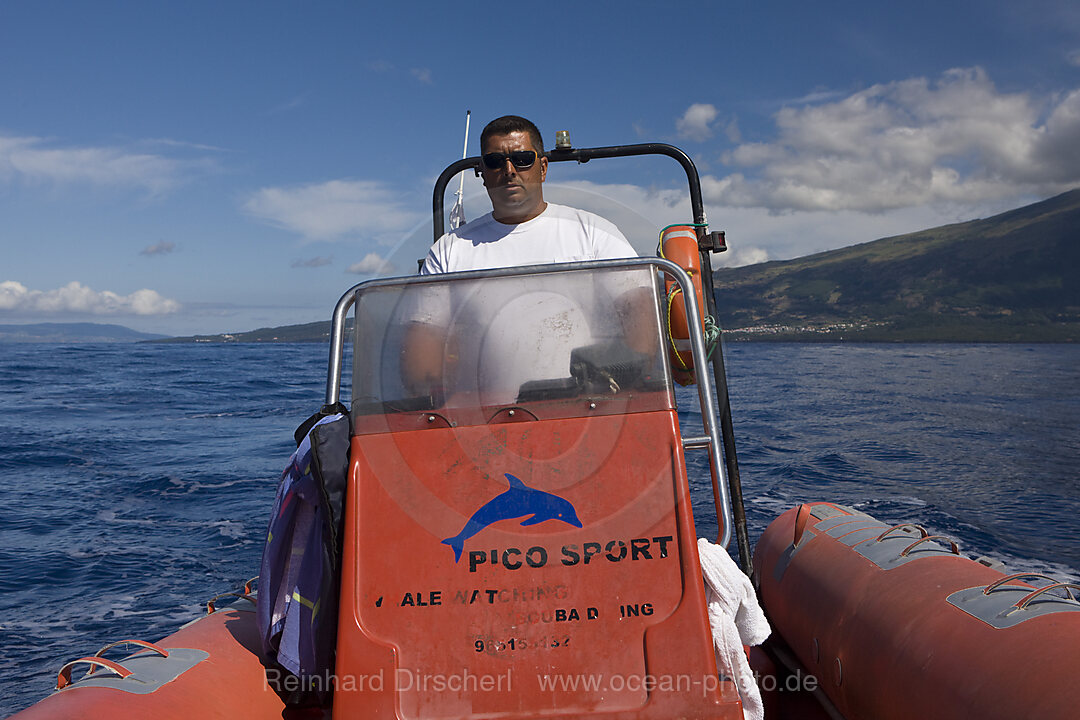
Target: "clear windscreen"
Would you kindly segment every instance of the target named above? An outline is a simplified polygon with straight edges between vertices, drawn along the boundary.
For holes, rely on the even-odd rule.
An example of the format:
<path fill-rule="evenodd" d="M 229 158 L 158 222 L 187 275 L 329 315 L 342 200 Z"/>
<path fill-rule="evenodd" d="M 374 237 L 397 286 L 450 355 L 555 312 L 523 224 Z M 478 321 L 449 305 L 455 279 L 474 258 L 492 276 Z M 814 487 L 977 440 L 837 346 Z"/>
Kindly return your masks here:
<path fill-rule="evenodd" d="M 673 408 L 674 402 L 663 343 L 657 275 L 653 267 L 607 267 L 462 279 L 451 274 L 434 281 L 409 281 L 360 289 L 355 304 L 352 404 L 358 432 L 379 427 L 360 419 L 401 413 L 436 412 L 429 419 L 452 425 L 484 423 L 517 408 L 536 419 Z"/>

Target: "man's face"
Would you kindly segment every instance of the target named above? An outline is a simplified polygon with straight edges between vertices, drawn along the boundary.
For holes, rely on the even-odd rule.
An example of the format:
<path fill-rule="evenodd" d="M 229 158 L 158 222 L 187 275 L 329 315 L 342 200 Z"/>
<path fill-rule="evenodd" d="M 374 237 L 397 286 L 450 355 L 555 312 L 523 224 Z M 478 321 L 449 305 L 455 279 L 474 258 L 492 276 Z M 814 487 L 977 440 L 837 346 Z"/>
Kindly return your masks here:
<path fill-rule="evenodd" d="M 541 156 L 541 149 L 534 147 L 528 132 L 515 131 L 507 134 L 491 136 L 481 150 L 482 154 L 495 152 L 508 154 L 516 151 L 535 150 L 538 156 L 532 167 L 525 169 L 516 168 L 509 160 L 504 161 L 501 167 L 492 169 L 481 163 L 483 181 L 492 203 L 495 220 L 507 223 L 520 223 L 538 216 L 546 206 L 543 198 L 542 185 L 546 177 L 547 159 Z"/>

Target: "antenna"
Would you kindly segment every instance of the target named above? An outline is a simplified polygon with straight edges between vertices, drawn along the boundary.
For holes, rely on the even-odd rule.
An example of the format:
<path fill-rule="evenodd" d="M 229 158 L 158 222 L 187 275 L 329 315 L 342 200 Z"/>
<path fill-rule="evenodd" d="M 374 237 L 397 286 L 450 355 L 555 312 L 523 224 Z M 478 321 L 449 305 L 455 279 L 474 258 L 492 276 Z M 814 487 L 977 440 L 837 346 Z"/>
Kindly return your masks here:
<path fill-rule="evenodd" d="M 457 198 L 455 203 L 450 212 L 449 218 L 451 230 L 457 229 L 466 222 L 463 206 L 463 187 L 465 176 L 463 171 L 460 175 L 459 189 L 455 193 Z M 467 110 L 464 143 L 462 159 L 467 158 L 469 130 L 471 115 L 471 110 Z"/>

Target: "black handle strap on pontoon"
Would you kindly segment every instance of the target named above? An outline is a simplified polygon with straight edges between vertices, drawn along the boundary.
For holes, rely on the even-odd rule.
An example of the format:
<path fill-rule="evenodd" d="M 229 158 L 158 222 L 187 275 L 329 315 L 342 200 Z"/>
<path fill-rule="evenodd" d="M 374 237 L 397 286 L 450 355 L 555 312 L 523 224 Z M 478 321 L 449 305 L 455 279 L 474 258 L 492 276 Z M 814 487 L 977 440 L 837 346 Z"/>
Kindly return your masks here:
<path fill-rule="evenodd" d="M 549 162 L 575 161 L 582 164 L 593 159 L 650 155 L 666 156 L 678 161 L 686 174 L 694 223 L 698 234 L 703 287 L 713 289 L 713 276 L 710 256 L 714 241 L 709 236 L 701 191 L 700 178 L 693 160 L 681 149 L 665 143 L 646 143 L 590 148 L 555 148 L 546 153 Z M 752 564 L 735 443 L 722 345 L 718 345 L 711 357 L 722 431 L 723 452 L 728 481 L 736 541 L 739 548 L 741 568 L 748 576 L 752 575 Z M 433 243 L 445 233 L 444 214 L 444 199 L 446 187 L 459 172 L 471 170 L 479 173 L 481 157 L 473 156 L 458 161 L 445 168 L 435 183 L 433 194 Z M 717 314 L 714 292 L 707 292 L 705 312 L 715 318 Z"/>

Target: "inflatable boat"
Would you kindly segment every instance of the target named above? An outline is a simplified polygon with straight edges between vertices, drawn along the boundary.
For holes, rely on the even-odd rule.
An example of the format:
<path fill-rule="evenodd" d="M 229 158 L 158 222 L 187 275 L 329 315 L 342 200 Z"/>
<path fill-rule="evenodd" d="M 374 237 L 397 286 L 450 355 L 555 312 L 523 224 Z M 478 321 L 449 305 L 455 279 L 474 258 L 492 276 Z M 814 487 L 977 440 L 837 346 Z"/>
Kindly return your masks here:
<path fill-rule="evenodd" d="M 1002 570 L 961 555 L 955 543 L 914 526 L 890 527 L 841 504 L 808 502 L 776 518 L 750 555 L 720 346 L 708 337 L 714 312 L 709 254 L 723 249 L 723 235 L 707 231 L 696 170 L 687 155 L 665 144 L 552 150 L 552 162 L 656 153 L 676 159 L 686 171 L 694 219 L 664 231 L 659 257 L 373 280 L 346 291 L 334 311 L 324 413 L 306 431 L 293 462 L 298 495 L 280 495 L 274 519 L 304 493 L 302 482 L 324 471 L 318 428 L 328 420 L 346 428 L 347 459 L 338 491 L 318 484 L 307 529 L 290 526 L 295 542 L 311 537 L 328 573 L 304 589 L 299 563 L 208 602 L 207 613 L 162 640 L 118 639 L 94 655 L 59 664 L 55 692 L 15 717 L 31 718 L 743 718 L 751 703 L 737 673 L 719 653 L 700 547 L 737 545 L 741 570 L 750 576 L 773 632 L 762 647 L 746 648 L 768 718 L 1070 717 L 1080 705 L 1080 606 L 1074 585 Z M 719 537 L 701 546 L 691 505 L 686 455 L 707 454 Z M 676 410 L 675 381 L 696 383 L 701 432 L 684 434 Z M 410 376 L 406 366 L 419 333 L 435 333 L 437 375 Z M 277 602 L 297 612 L 279 635 L 280 651 L 269 651 L 259 612 L 277 618 Z M 435 237 L 442 232 L 442 196 L 449 178 L 479 162 L 471 157 L 448 167 L 435 187 Z M 327 628 L 332 629 L 330 663 L 316 673 L 308 663 Z"/>

